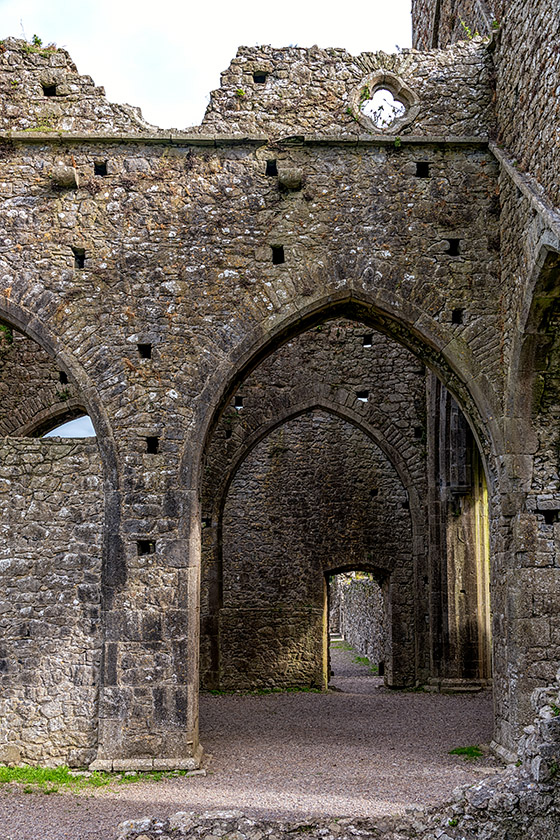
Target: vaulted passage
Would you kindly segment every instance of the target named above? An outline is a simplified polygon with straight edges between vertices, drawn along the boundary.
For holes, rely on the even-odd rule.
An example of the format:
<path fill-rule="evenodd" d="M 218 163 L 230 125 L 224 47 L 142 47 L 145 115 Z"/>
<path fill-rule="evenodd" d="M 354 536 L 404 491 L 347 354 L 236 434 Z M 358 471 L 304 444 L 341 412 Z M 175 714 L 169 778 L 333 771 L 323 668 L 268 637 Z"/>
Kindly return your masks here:
<path fill-rule="evenodd" d="M 207 453 L 202 512 L 201 686 L 208 689 L 239 690 L 302 688 L 326 689 L 329 683 L 328 632 L 328 588 L 332 575 L 356 569 L 375 577 L 382 587 L 384 650 L 378 657 L 386 686 L 471 691 L 486 687 L 491 677 L 490 640 L 488 505 L 484 472 L 475 439 L 459 407 L 444 386 L 410 351 L 358 321 L 331 318 L 296 336 L 270 354 L 240 383 L 218 422 Z"/>

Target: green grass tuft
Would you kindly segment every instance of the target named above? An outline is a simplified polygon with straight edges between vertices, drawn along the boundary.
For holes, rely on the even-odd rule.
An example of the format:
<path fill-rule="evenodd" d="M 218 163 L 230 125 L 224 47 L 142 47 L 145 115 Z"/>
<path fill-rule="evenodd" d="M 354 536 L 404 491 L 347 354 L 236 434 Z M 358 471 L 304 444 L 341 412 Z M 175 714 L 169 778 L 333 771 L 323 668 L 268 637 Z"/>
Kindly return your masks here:
<path fill-rule="evenodd" d="M 23 784 L 23 793 L 35 793 L 52 794 L 61 791 L 77 793 L 85 789 L 103 787 L 147 781 L 159 781 L 164 778 L 171 778 L 188 775 L 188 770 L 139 772 L 132 774 L 95 771 L 81 775 L 75 775 L 78 771 L 72 770 L 66 766 L 61 766 L 54 768 L 24 766 L 14 767 L 8 767 L 0 765 L 0 784 Z"/>
<path fill-rule="evenodd" d="M 371 673 L 377 675 L 378 673 L 378 666 L 375 664 L 370 662 L 369 658 L 364 656 L 356 656 L 353 661 L 368 668 Z"/>
<path fill-rule="evenodd" d="M 471 745 L 471 746 L 455 748 L 449 751 L 449 754 L 463 756 L 466 760 L 470 760 L 475 759 L 482 757 L 484 753 L 481 748 L 477 745 Z"/>

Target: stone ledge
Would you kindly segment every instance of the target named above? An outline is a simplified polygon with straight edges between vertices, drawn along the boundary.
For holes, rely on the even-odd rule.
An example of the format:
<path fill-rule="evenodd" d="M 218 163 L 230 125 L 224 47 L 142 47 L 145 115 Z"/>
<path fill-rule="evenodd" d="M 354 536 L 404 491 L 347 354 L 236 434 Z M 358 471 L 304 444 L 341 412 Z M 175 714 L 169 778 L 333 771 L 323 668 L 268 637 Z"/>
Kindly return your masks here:
<path fill-rule="evenodd" d="M 203 753 L 203 748 L 199 745 L 194 756 L 188 757 L 154 758 L 103 759 L 96 759 L 89 766 L 89 771 L 118 772 L 126 772 L 131 771 L 146 772 L 157 771 L 190 770 L 194 771 L 199 769 Z"/>
<path fill-rule="evenodd" d="M 39 143 L 66 144 L 64 143 L 166 145 L 197 147 L 223 147 L 239 145 L 261 146 L 271 144 L 275 146 L 335 146 L 339 145 L 364 147 L 389 146 L 393 147 L 426 145 L 469 146 L 487 147 L 489 143 L 488 136 L 462 136 L 429 134 L 400 136 L 394 135 L 336 134 L 318 134 L 294 135 L 274 138 L 261 134 L 214 134 L 164 133 L 160 134 L 142 133 L 125 133 L 113 134 L 53 131 L 46 132 L 32 131 L 0 131 L 0 141 L 32 144 Z"/>

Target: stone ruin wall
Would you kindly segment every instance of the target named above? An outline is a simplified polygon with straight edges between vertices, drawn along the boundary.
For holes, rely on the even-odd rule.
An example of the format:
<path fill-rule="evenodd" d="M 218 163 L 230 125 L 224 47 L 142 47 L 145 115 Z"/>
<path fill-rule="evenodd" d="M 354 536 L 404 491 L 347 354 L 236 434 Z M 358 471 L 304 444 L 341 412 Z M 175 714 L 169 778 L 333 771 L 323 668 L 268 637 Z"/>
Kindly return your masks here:
<path fill-rule="evenodd" d="M 0 592 L 0 758 L 1 762 L 84 765 L 94 760 L 97 744 L 98 693 L 103 629 L 101 619 L 101 565 L 103 513 L 103 493 L 100 458 L 96 441 L 34 440 L 30 438 L 5 437 L 0 444 L 0 534 Z"/>
<path fill-rule="evenodd" d="M 492 137 L 521 171 L 534 179 L 538 193 L 556 207 L 560 204 L 560 194 L 557 175 L 560 162 L 558 82 L 560 63 L 556 48 L 559 31 L 556 5 L 545 0 L 535 0 L 530 3 L 519 0 L 429 0 L 413 0 L 413 45 L 419 49 L 448 46 L 477 34 L 493 38 L 492 48 L 494 60 L 493 84 L 496 91 L 496 129 Z"/>
<path fill-rule="evenodd" d="M 186 559 L 198 540 L 197 477 L 180 463 L 185 450 L 195 464 L 211 411 L 233 393 L 241 369 L 297 318 L 347 296 L 376 303 L 374 309 L 355 307 L 353 314 L 399 338 L 434 367 L 468 412 L 492 476 L 495 629 L 499 734 L 511 747 L 527 714 L 529 690 L 555 668 L 553 591 L 558 591 L 554 511 L 557 505 L 550 423 L 555 413 L 553 368 L 546 369 L 549 392 L 537 447 L 530 433 L 512 431 L 509 397 L 523 315 L 530 307 L 535 250 L 555 225 L 530 177 L 518 172 L 504 152 L 486 144 L 495 129 L 492 82 L 496 57 L 481 41 L 457 44 L 442 52 L 404 51 L 396 57 L 370 53 L 354 58 L 341 51 L 242 49 L 214 96 L 203 126 L 186 137 L 153 131 L 125 109 L 109 105 L 85 77 L 81 81 L 65 52 L 25 49 L 21 42 L 5 41 L 0 59 L 4 126 L 16 131 L 3 137 L 1 261 L 3 316 L 40 337 L 81 393 L 98 428 L 106 482 L 107 646 L 101 685 L 100 759 L 107 761 L 180 757 L 196 750 L 196 657 L 191 616 L 196 613 L 197 573 Z M 394 137 L 372 133 L 356 112 L 355 102 L 367 78 L 397 72 L 420 96 L 421 112 Z M 498 101 L 519 68 L 516 60 L 498 59 Z M 544 76 L 535 73 L 538 128 L 547 137 Z M 115 139 L 73 134 L 71 148 L 59 131 L 90 132 L 96 125 Z M 534 165 L 543 186 L 553 182 L 543 154 Z M 53 177 L 62 162 L 71 172 L 63 190 Z M 502 433 L 515 451 L 498 454 L 492 448 Z M 258 137 L 215 136 L 218 131 L 261 131 Z M 286 259 L 282 266 L 272 263 L 271 248 L 282 245 Z M 159 454 L 146 453 L 146 436 L 159 437 Z M 301 99 L 306 72 L 322 83 L 309 84 L 309 101 Z M 429 163 L 430 178 L 417 177 L 417 161 Z M 460 257 L 449 256 L 450 239 L 460 240 Z M 543 671 L 525 680 L 529 665 L 538 661 Z M 265 175 L 270 158 L 277 161 L 279 176 Z M 151 360 L 139 354 L 140 343 L 152 344 Z M 529 29 L 535 57 L 545 55 Z M 530 616 L 521 607 L 523 589 L 528 593 Z M 140 541 L 154 546 L 154 552 L 139 554 Z M 333 96 L 315 95 L 326 81 Z M 498 130 L 507 132 L 507 113 L 498 120 Z M 527 143 L 535 155 L 539 145 L 533 133 Z M 525 632 L 542 619 L 538 636 Z M 76 249 L 85 256 L 83 269 L 77 264 Z M 534 489 L 531 458 L 537 452 Z M 154 686 L 146 689 L 146 675 L 155 676 Z M 252 74 L 269 76 L 263 87 Z"/>
<path fill-rule="evenodd" d="M 227 672 L 230 668 L 253 679 L 264 676 L 270 685 L 306 683 L 320 688 L 324 683 L 322 657 L 325 586 L 325 572 L 333 568 L 374 566 L 391 575 L 394 608 L 407 616 L 401 622 L 395 645 L 408 653 L 408 660 L 401 654 L 397 672 L 390 679 L 402 685 L 406 675 L 414 675 L 414 579 L 410 519 L 406 504 L 406 492 L 386 458 L 359 430 L 340 419 L 318 411 L 287 422 L 249 453 L 232 483 L 224 512 L 224 579 L 222 621 L 223 685 L 236 688 L 240 680 Z M 282 627 L 275 632 L 280 651 L 276 657 L 270 646 L 270 616 L 280 615 L 282 625 L 293 633 L 292 611 L 296 614 L 299 608 L 312 611 L 314 629 L 302 638 L 315 641 L 316 651 L 288 648 L 298 670 L 308 663 L 309 675 L 285 673 Z M 278 658 L 283 667 L 270 667 Z M 239 631 L 246 626 L 249 640 Z M 372 485 L 379 493 L 371 496 Z"/>
<path fill-rule="evenodd" d="M 506 559 L 510 545 L 509 522 L 495 518 L 493 524 L 495 579 L 501 583 L 493 589 L 495 640 L 509 636 L 512 651 L 530 647 L 527 661 L 509 660 L 500 644 L 494 646 L 495 697 L 501 698 L 512 714 L 528 720 L 530 691 L 553 680 L 560 652 L 556 618 L 560 609 L 558 561 L 558 512 L 560 508 L 557 468 L 559 399 L 558 394 L 559 361 L 557 332 L 558 308 L 555 300 L 559 269 L 555 255 L 560 245 L 560 198 L 557 175 L 560 160 L 558 88 L 560 58 L 555 50 L 559 23 L 554 5 L 543 0 L 482 3 L 476 0 L 455 4 L 415 1 L 413 5 L 413 41 L 416 47 L 445 46 L 467 36 L 461 18 L 472 30 L 492 37 L 489 47 L 494 62 L 493 81 L 496 105 L 496 127 L 491 133 L 491 146 L 500 164 L 499 190 L 500 204 L 501 275 L 506 281 L 502 290 L 503 310 L 530 335 L 521 364 L 509 373 L 507 391 L 509 395 L 508 410 L 514 416 L 531 416 L 530 425 L 513 421 L 508 432 L 513 445 L 522 438 L 530 454 L 525 458 L 502 457 L 504 468 L 512 468 L 517 487 L 510 500 L 517 550 L 515 567 Z M 516 350 L 514 340 L 504 337 L 503 349 L 506 354 Z M 492 32 L 492 19 L 500 22 L 500 30 Z M 439 22 L 434 42 L 433 25 L 436 15 Z M 491 25 L 485 27 L 480 14 L 485 14 Z"/>
<path fill-rule="evenodd" d="M 368 577 L 349 579 L 339 576 L 331 581 L 331 591 L 336 588 L 335 602 L 336 616 L 331 615 L 345 641 L 353 647 L 359 655 L 367 657 L 372 665 L 385 664 L 387 639 L 386 628 L 386 611 L 382 589 L 377 581 Z"/>

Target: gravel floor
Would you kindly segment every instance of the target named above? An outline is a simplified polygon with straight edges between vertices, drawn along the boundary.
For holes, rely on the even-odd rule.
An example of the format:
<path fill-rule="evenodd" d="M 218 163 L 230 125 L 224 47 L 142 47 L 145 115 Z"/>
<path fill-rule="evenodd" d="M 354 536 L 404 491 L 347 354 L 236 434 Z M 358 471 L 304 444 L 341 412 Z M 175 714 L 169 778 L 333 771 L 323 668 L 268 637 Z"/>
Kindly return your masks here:
<path fill-rule="evenodd" d="M 158 783 L 143 783 L 87 794 L 24 794 L 19 786 L 6 786 L 0 793 L 0 840 L 111 840 L 120 821 L 152 815 L 163 817 L 180 810 L 208 811 L 233 807 L 253 816 L 292 819 L 320 816 L 371 816 L 398 812 L 412 804 L 430 804 L 447 798 L 455 786 L 476 780 L 499 767 L 491 757 L 469 762 L 447 753 L 453 747 L 488 743 L 491 737 L 492 706 L 490 693 L 462 696 L 389 691 L 345 650 L 333 650 L 333 691 L 327 694 L 301 693 L 258 696 L 204 696 L 201 700 L 200 730 L 206 753 L 207 777 L 169 779 Z"/>

